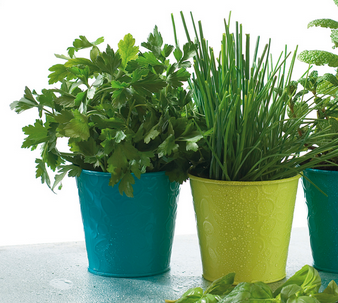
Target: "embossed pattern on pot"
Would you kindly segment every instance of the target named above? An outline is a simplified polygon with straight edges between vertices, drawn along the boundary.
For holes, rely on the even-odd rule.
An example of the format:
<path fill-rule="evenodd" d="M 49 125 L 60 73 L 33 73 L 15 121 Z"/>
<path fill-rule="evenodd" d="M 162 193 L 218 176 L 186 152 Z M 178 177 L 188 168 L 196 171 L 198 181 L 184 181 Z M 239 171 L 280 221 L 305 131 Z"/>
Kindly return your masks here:
<path fill-rule="evenodd" d="M 89 261 L 89 271 L 97 274 L 126 277 L 132 277 L 152 275 L 167 271 L 169 267 L 172 243 L 173 239 L 179 190 L 179 184 L 175 182 L 171 183 L 164 172 L 143 174 L 140 180 L 135 178 L 134 193 L 134 198 L 130 198 L 120 195 L 117 187 L 108 186 L 110 174 L 84 171 L 77 180 L 83 221 L 84 225 L 87 252 Z"/>
<path fill-rule="evenodd" d="M 273 282 L 284 278 L 287 255 L 299 176 L 278 181 L 250 182 L 238 182 L 214 181 L 191 176 L 190 180 L 194 203 L 203 267 L 203 276 L 208 280 L 214 280 L 230 272 L 236 272 L 236 282 L 260 280 L 266 282 Z"/>

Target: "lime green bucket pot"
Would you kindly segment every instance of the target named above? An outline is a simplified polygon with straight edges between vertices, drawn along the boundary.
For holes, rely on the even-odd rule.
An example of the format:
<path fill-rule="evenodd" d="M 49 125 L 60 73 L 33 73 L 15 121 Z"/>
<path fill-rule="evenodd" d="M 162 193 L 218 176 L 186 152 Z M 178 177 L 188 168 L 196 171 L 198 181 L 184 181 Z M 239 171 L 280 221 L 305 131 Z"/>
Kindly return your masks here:
<path fill-rule="evenodd" d="M 194 204 L 203 270 L 203 277 L 211 282 L 231 272 L 236 272 L 236 283 L 245 282 L 261 281 L 268 283 L 279 281 L 286 276 L 286 264 L 296 196 L 299 176 L 275 181 L 257 181 L 253 182 L 221 181 L 201 178 L 190 175 L 190 183 Z"/>

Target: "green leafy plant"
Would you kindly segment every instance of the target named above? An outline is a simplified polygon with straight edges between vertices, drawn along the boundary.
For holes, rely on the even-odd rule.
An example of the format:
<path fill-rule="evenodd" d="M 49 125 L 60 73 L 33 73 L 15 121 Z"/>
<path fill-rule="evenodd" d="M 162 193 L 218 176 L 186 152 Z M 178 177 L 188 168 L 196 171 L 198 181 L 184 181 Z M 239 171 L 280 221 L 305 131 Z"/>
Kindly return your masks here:
<path fill-rule="evenodd" d="M 250 34 L 244 35 L 241 25 L 237 21 L 235 34 L 230 31 L 230 14 L 228 22 L 224 20 L 225 30 L 222 36 L 219 56 L 217 57 L 204 36 L 201 22 L 196 25 L 191 13 L 192 24 L 194 29 L 196 54 L 194 58 L 194 73 L 189 83 L 197 113 L 202 118 L 196 123 L 205 140 L 200 141 L 200 157 L 193 162 L 192 174 L 206 178 L 233 181 L 245 181 L 272 180 L 290 177 L 300 173 L 303 169 L 316 166 L 320 161 L 316 156 L 331 150 L 320 159 L 325 160 L 338 155 L 338 151 L 333 151 L 337 146 L 338 140 L 333 139 L 333 134 L 319 131 L 314 133 L 315 119 L 309 119 L 308 115 L 316 105 L 310 98 L 307 102 L 300 117 L 287 117 L 290 101 L 296 92 L 291 79 L 296 56 L 296 49 L 288 67 L 287 62 L 289 55 L 286 48 L 280 55 L 277 61 L 273 63 L 270 53 L 271 40 L 265 46 L 259 58 L 258 52 L 259 48 L 259 36 L 257 40 L 254 55 L 250 57 Z M 183 13 L 181 17 L 188 41 L 193 44 Z M 306 152 L 306 146 L 318 141 L 322 143 L 318 149 Z M 306 135 L 300 136 L 299 129 L 307 129 Z M 175 29 L 175 21 L 172 17 Z"/>
<path fill-rule="evenodd" d="M 231 303 L 254 302 L 277 303 L 334 303 L 338 301 L 338 285 L 332 280 L 328 285 L 323 292 L 318 292 L 322 284 L 319 272 L 309 265 L 305 265 L 277 289 L 273 291 L 270 286 L 262 282 L 253 282 L 255 283 L 242 282 L 235 286 L 233 285 L 235 276 L 234 272 L 214 281 L 209 286 L 205 291 L 200 287 L 192 288 L 188 290 L 177 300 L 165 300 L 166 303 Z"/>
<path fill-rule="evenodd" d="M 301 61 L 309 64 L 309 68 L 308 72 L 293 84 L 296 88 L 299 84 L 301 87 L 293 97 L 291 103 L 289 116 L 294 117 L 299 117 L 303 114 L 302 110 L 306 105 L 305 98 L 312 99 L 315 104 L 312 111 L 316 113 L 317 118 L 315 122 L 314 128 L 316 132 L 326 133 L 335 133 L 331 140 L 338 138 L 338 101 L 337 97 L 338 89 L 338 79 L 337 70 L 333 73 L 326 73 L 320 76 L 317 70 L 311 71 L 313 65 L 319 66 L 326 65 L 337 68 L 338 66 L 338 55 L 322 50 L 305 50 L 299 54 L 298 59 Z M 308 28 L 316 26 L 331 29 L 331 39 L 334 45 L 333 48 L 338 47 L 338 22 L 330 19 L 318 19 L 308 23 Z M 328 161 L 322 161 L 320 169 L 338 170 L 338 157 L 334 156 Z M 309 150 L 315 150 L 326 142 L 319 140 L 308 146 Z M 318 156 L 326 155 L 329 151 L 325 151 Z M 334 0 L 334 4 L 338 5 L 338 1 Z M 304 135 L 303 130 L 300 130 L 301 135 Z"/>
<path fill-rule="evenodd" d="M 331 67 L 338 67 L 338 55 L 333 53 L 322 50 L 305 50 L 300 53 L 298 57 L 299 60 L 307 63 L 317 65 L 317 66 L 326 65 L 326 64 Z M 314 27 L 318 27 L 327 28 L 331 29 L 331 40 L 333 44 L 333 48 L 338 47 L 338 22 L 334 20 L 324 18 L 326 19 L 317 19 L 312 21 L 308 23 L 308 28 Z M 338 6 L 338 0 L 333 0 L 334 4 Z"/>
<path fill-rule="evenodd" d="M 133 197 L 134 177 L 140 178 L 142 173 L 165 170 L 171 181 L 183 182 L 187 177 L 187 171 L 190 165 L 189 158 L 197 149 L 197 142 L 202 137 L 197 130 L 193 121 L 193 113 L 190 93 L 185 90 L 183 85 L 191 76 L 187 69 L 190 65 L 189 58 L 195 53 L 188 42 L 181 50 L 163 42 L 163 38 L 155 25 L 154 32 L 150 34 L 147 41 L 141 44 L 147 51 L 141 52 L 132 35 L 128 33 L 119 43 L 116 52 L 108 44 L 104 52 L 97 47 L 105 40 L 100 38 L 90 43 L 85 36 L 81 36 L 73 41 L 73 46 L 69 47 L 67 55 L 55 55 L 66 63 L 50 66 L 49 84 L 58 83 L 58 87 L 43 89 L 40 94 L 26 87 L 23 98 L 11 104 L 11 108 L 18 113 L 37 108 L 38 116 L 35 122 L 22 128 L 26 137 L 21 147 L 34 149 L 41 146 L 41 157 L 36 159 L 36 175 L 53 190 L 57 187 L 61 188 L 63 178 L 67 175 L 71 177 L 79 176 L 82 169 L 106 172 L 111 173 L 110 186 L 119 183 L 119 192 Z M 75 56 L 78 52 L 89 49 L 89 58 Z M 62 150 L 62 138 L 66 138 L 68 145 L 67 150 Z M 168 58 L 174 51 L 176 62 L 171 64 Z M 55 172 L 54 182 L 50 180 L 49 173 Z"/>
<path fill-rule="evenodd" d="M 321 133 L 334 134 L 325 140 L 314 141 L 311 145 L 307 145 L 308 150 L 316 150 L 326 144 L 327 144 L 328 140 L 336 140 L 338 137 L 338 101 L 337 97 L 338 79 L 334 75 L 327 73 L 322 76 L 319 76 L 318 71 L 313 71 L 293 83 L 295 87 L 301 86 L 301 88 L 292 98 L 290 102 L 289 117 L 300 117 L 307 106 L 307 101 L 304 101 L 304 98 L 308 98 L 312 99 L 315 105 L 312 109 L 316 114 L 317 119 L 314 122 L 313 128 L 315 132 Z M 320 169 L 338 170 L 338 156 L 331 154 L 332 157 L 321 162 L 316 168 Z M 318 159 L 330 153 L 330 149 L 318 154 Z M 303 129 L 299 129 L 300 136 L 305 136 L 308 130 L 305 128 Z M 307 160 L 312 162 L 312 159 Z"/>

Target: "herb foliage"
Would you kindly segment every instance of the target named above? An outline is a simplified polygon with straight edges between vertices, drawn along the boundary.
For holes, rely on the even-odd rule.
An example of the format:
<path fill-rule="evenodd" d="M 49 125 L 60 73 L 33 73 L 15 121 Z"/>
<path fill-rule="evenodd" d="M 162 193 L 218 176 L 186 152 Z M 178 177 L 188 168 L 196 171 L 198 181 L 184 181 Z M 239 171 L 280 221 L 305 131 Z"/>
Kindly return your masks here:
<path fill-rule="evenodd" d="M 297 93 L 292 97 L 291 105 L 292 110 L 291 115 L 295 117 L 300 117 L 304 108 L 306 107 L 306 98 L 311 99 L 314 104 L 313 111 L 317 118 L 314 125 L 315 132 L 328 133 L 334 133 L 334 136 L 330 139 L 334 140 L 338 138 L 338 77 L 337 70 L 333 73 L 326 73 L 320 76 L 317 70 L 311 71 L 313 65 L 319 66 L 326 65 L 337 68 L 338 66 L 338 55 L 322 50 L 305 50 L 299 54 L 298 59 L 301 61 L 309 64 L 309 69 L 307 73 L 292 85 L 298 89 Z M 338 22 L 331 19 L 317 19 L 308 23 L 308 28 L 315 26 L 331 29 L 331 39 L 335 49 L 338 45 Z M 321 163 L 320 169 L 338 170 L 338 159 L 337 155 L 333 155 L 330 159 Z M 322 146 L 326 143 L 325 140 L 318 140 L 307 146 L 311 150 L 315 150 Z M 322 157 L 326 155 L 329 151 L 323 151 L 323 153 L 318 155 Z M 338 6 L 338 0 L 333 2 Z M 303 134 L 303 129 L 299 131 Z"/>
<path fill-rule="evenodd" d="M 334 53 L 322 50 L 306 50 L 299 53 L 298 59 L 306 63 L 317 65 L 317 66 L 326 65 L 326 64 L 331 67 L 338 67 L 338 55 L 334 54 Z M 323 19 L 317 19 L 312 21 L 308 23 L 308 28 L 314 27 L 318 27 L 327 28 L 331 30 L 331 40 L 333 44 L 333 49 L 338 48 L 338 22 L 334 20 L 325 18 Z M 334 4 L 338 6 L 338 0 L 333 0 Z"/>
<path fill-rule="evenodd" d="M 190 165 L 189 158 L 198 148 L 197 143 L 202 137 L 195 127 L 190 93 L 183 86 L 191 76 L 187 69 L 190 65 L 189 58 L 195 53 L 189 42 L 181 49 L 164 43 L 157 26 L 142 45 L 146 51 L 141 52 L 132 35 L 128 34 L 119 42 L 117 52 L 108 44 L 103 52 L 98 46 L 104 41 L 103 36 L 92 43 L 84 36 L 75 39 L 67 55 L 55 55 L 66 62 L 62 64 L 56 64 L 49 68 L 49 84 L 57 87 L 43 89 L 41 93 L 25 88 L 23 98 L 11 104 L 11 108 L 18 113 L 37 108 L 38 118 L 31 124 L 23 127 L 25 138 L 21 148 L 35 149 L 41 146 L 41 157 L 36 159 L 36 177 L 53 189 L 62 187 L 62 181 L 65 176 L 79 176 L 82 169 L 106 172 L 111 173 L 110 186 L 118 184 L 120 193 L 132 197 L 135 178 L 146 172 L 166 171 L 171 181 L 182 182 L 188 178 L 187 171 Z M 69 150 L 64 151 L 60 146 L 60 138 L 67 138 Z M 83 50 L 89 50 L 89 57 L 78 57 L 74 55 Z M 55 172 L 54 182 L 49 177 L 51 170 Z M 169 57 L 174 54 L 176 62 L 170 63 Z"/>
<path fill-rule="evenodd" d="M 324 290 L 323 292 L 318 292 L 322 284 L 319 272 L 309 265 L 305 265 L 277 289 L 273 291 L 270 286 L 262 282 L 256 282 L 252 283 L 246 282 L 242 282 L 235 286 L 233 286 L 235 274 L 231 273 L 212 282 L 205 291 L 200 287 L 192 288 L 188 290 L 177 300 L 165 300 L 166 303 L 236 303 L 249 302 L 282 303 L 334 303 L 338 301 L 338 287 L 335 281 L 332 280 Z"/>
<path fill-rule="evenodd" d="M 249 34 L 244 35 L 242 27 L 237 21 L 235 33 L 230 31 L 230 14 L 228 22 L 224 19 L 224 31 L 218 58 L 204 36 L 201 20 L 197 26 L 191 13 L 192 24 L 194 29 L 196 54 L 194 58 L 194 73 L 189 83 L 193 98 L 198 114 L 202 118 L 196 122 L 205 140 L 200 142 L 200 158 L 193 163 L 192 174 L 211 179 L 231 181 L 246 181 L 275 180 L 294 176 L 306 168 L 316 166 L 320 161 L 316 156 L 330 151 L 322 157 L 324 161 L 334 155 L 338 155 L 338 151 L 334 151 L 338 143 L 333 134 L 326 132 L 314 132 L 315 120 L 307 117 L 317 105 L 311 99 L 307 100 L 301 115 L 288 117 L 292 98 L 297 93 L 291 77 L 296 58 L 296 50 L 291 58 L 291 63 L 287 64 L 290 55 L 285 48 L 274 64 L 270 52 L 271 40 L 266 44 L 259 57 L 259 36 L 257 39 L 253 56 L 250 56 L 251 43 Z M 192 43 L 191 37 L 183 14 L 181 13 L 182 22 L 185 29 L 187 40 Z M 307 146 L 315 142 L 323 143 L 316 150 L 307 151 Z M 308 130 L 301 134 L 299 129 Z M 175 22 L 172 16 L 174 27 Z"/>

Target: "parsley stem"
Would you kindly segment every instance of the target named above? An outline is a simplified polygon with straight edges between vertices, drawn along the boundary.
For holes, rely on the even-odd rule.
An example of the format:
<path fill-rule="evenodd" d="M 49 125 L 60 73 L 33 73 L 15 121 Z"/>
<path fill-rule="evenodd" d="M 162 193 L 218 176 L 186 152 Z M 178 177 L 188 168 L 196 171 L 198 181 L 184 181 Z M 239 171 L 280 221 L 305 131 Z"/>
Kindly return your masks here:
<path fill-rule="evenodd" d="M 129 123 L 129 122 L 131 115 L 132 110 L 135 106 L 134 107 L 136 100 L 134 100 L 131 106 L 130 106 L 127 118 L 127 122 L 126 123 L 128 127 Z"/>
<path fill-rule="evenodd" d="M 53 116 L 54 114 L 55 113 L 51 112 L 44 107 L 43 106 L 42 110 L 49 114 Z"/>

